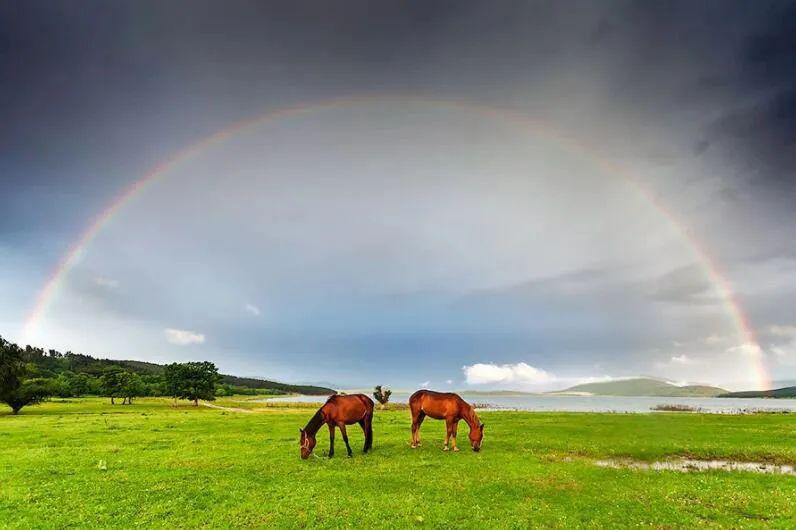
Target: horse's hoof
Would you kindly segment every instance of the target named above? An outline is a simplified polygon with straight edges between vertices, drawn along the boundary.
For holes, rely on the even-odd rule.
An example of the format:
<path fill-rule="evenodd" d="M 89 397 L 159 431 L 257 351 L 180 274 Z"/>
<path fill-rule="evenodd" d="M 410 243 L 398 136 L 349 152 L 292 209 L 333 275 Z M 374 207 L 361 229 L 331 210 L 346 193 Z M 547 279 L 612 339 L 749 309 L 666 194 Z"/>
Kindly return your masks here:
<path fill-rule="evenodd" d="M 415 449 L 417 448 L 417 445 L 413 444 L 410 444 L 410 448 Z"/>
<path fill-rule="evenodd" d="M 443 449 L 443 451 L 449 451 L 449 448 L 446 446 L 444 446 Z"/>
<path fill-rule="evenodd" d="M 453 449 L 454 452 L 459 452 L 459 449 L 455 447 Z"/>

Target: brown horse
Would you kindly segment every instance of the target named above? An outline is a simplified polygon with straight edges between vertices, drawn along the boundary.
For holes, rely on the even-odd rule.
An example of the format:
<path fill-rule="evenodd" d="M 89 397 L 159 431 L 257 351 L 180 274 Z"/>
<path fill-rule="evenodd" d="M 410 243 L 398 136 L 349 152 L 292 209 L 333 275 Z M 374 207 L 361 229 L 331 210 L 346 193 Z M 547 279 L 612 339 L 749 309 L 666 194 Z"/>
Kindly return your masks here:
<path fill-rule="evenodd" d="M 329 427 L 330 441 L 329 458 L 334 457 L 334 449 L 335 427 L 339 428 L 347 449 L 348 456 L 352 457 L 352 451 L 347 437 L 346 426 L 359 423 L 365 434 L 364 452 L 366 453 L 372 448 L 373 438 L 372 424 L 374 405 L 373 401 L 367 396 L 363 394 L 354 394 L 350 395 L 332 395 L 309 421 L 305 428 L 300 430 L 300 437 L 301 459 L 308 459 L 316 444 L 316 432 L 325 424 Z"/>
<path fill-rule="evenodd" d="M 415 448 L 420 445 L 420 426 L 426 416 L 436 419 L 445 419 L 447 428 L 444 446 L 444 451 L 448 450 L 449 439 L 452 439 L 452 451 L 458 451 L 456 444 L 458 422 L 463 419 L 468 425 L 470 429 L 469 437 L 472 449 L 477 452 L 481 449 L 484 425 L 479 419 L 473 407 L 455 393 L 442 393 L 426 390 L 419 390 L 410 397 L 409 402 L 412 418 L 412 438 L 411 447 Z"/>

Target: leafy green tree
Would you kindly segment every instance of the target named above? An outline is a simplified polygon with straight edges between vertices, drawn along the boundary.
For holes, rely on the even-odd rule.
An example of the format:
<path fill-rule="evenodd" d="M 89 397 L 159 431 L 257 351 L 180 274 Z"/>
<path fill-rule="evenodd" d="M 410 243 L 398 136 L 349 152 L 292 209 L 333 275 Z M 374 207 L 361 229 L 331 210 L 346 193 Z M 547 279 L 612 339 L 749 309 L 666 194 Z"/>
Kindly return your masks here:
<path fill-rule="evenodd" d="M 124 372 L 122 387 L 122 391 L 123 403 L 132 404 L 133 397 L 139 397 L 145 395 L 146 389 L 142 378 L 137 374 L 128 372 Z"/>
<path fill-rule="evenodd" d="M 25 360 L 25 352 L 15 344 L 11 343 L 0 337 L 0 401 L 12 407 L 12 413 L 16 415 L 25 406 L 41 402 L 51 394 L 51 385 L 44 380 L 28 378 L 28 366 Z"/>
<path fill-rule="evenodd" d="M 381 408 L 384 408 L 389 401 L 392 393 L 390 389 L 384 388 L 380 385 L 376 385 L 374 389 L 373 395 L 376 400 L 380 403 Z"/>
<path fill-rule="evenodd" d="M 74 375 L 72 372 L 65 372 L 60 374 L 56 377 L 49 380 L 53 395 L 64 398 L 72 397 L 73 395 L 70 382 Z"/>
<path fill-rule="evenodd" d="M 102 391 L 103 395 L 111 398 L 111 403 L 115 405 L 115 398 L 123 397 L 125 393 L 125 386 L 129 378 L 129 373 L 116 366 L 105 371 L 101 377 Z"/>
<path fill-rule="evenodd" d="M 165 366 L 163 375 L 164 379 L 163 387 L 165 394 L 171 397 L 176 401 L 180 397 L 184 378 L 184 365 L 180 363 L 173 363 Z"/>
<path fill-rule="evenodd" d="M 88 394 L 92 392 L 92 377 L 84 373 L 78 373 L 69 379 L 69 385 L 72 396 L 79 397 Z"/>
<path fill-rule="evenodd" d="M 37 404 L 45 400 L 53 394 L 52 389 L 52 380 L 44 378 L 33 378 L 21 381 L 20 385 L 15 392 L 0 399 L 9 405 L 12 409 L 12 413 L 16 415 L 25 406 Z"/>
<path fill-rule="evenodd" d="M 176 399 L 185 399 L 193 401 L 195 406 L 198 406 L 198 400 L 201 399 L 210 401 L 215 400 L 215 388 L 219 378 L 218 370 L 212 362 L 189 362 L 187 363 L 174 363 L 167 365 L 164 371 L 165 387 L 168 393 Z"/>

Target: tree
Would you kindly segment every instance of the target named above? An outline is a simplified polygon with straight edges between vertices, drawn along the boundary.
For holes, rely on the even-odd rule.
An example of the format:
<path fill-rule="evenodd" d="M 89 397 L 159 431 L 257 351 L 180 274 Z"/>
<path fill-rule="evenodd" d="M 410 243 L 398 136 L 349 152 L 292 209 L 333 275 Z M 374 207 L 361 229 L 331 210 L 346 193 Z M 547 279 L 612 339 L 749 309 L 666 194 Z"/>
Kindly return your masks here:
<path fill-rule="evenodd" d="M 137 374 L 128 372 L 124 372 L 125 376 L 123 377 L 121 393 L 123 399 L 123 403 L 132 404 L 132 399 L 135 397 L 139 397 L 145 394 L 146 389 L 142 378 Z"/>
<path fill-rule="evenodd" d="M 380 385 L 376 385 L 374 389 L 373 395 L 376 400 L 381 404 L 381 408 L 384 408 L 388 402 L 392 393 L 390 389 L 384 388 Z"/>
<path fill-rule="evenodd" d="M 198 406 L 198 400 L 201 399 L 210 401 L 215 400 L 215 387 L 219 379 L 218 370 L 212 362 L 189 362 L 187 363 L 173 363 L 165 367 L 164 375 L 166 392 L 176 399 L 185 399 L 193 401 L 195 406 Z"/>
<path fill-rule="evenodd" d="M 119 397 L 123 397 L 129 373 L 116 366 L 105 371 L 101 377 L 101 387 L 104 395 L 111 398 L 111 403 L 115 405 L 115 398 Z"/>
<path fill-rule="evenodd" d="M 91 392 L 92 384 L 91 377 L 84 373 L 75 374 L 69 381 L 69 384 L 71 392 L 74 397 L 80 397 Z"/>
<path fill-rule="evenodd" d="M 0 337 L 0 401 L 12 407 L 12 413 L 16 415 L 25 406 L 41 402 L 50 395 L 51 389 L 47 381 L 42 379 L 28 379 L 28 367 L 25 362 L 24 351 L 15 344 L 11 343 Z"/>

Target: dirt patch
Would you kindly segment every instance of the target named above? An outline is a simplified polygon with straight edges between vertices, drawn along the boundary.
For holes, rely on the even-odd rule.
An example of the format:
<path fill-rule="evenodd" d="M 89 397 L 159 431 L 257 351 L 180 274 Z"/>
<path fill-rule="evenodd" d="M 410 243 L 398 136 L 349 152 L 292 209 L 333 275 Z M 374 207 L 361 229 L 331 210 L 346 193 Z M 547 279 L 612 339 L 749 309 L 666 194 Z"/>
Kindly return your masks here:
<path fill-rule="evenodd" d="M 230 412 L 249 413 L 253 412 L 252 410 L 240 408 L 232 407 L 225 407 L 217 405 L 204 401 L 202 401 L 201 404 L 206 407 Z"/>
<path fill-rule="evenodd" d="M 796 468 L 792 465 L 783 465 L 753 462 L 743 462 L 723 460 L 709 460 L 679 459 L 651 462 L 647 462 L 632 460 L 599 460 L 594 462 L 596 466 L 620 469 L 630 469 L 664 471 L 692 472 L 718 470 L 723 471 L 739 471 L 769 474 L 780 474 L 796 476 Z"/>

